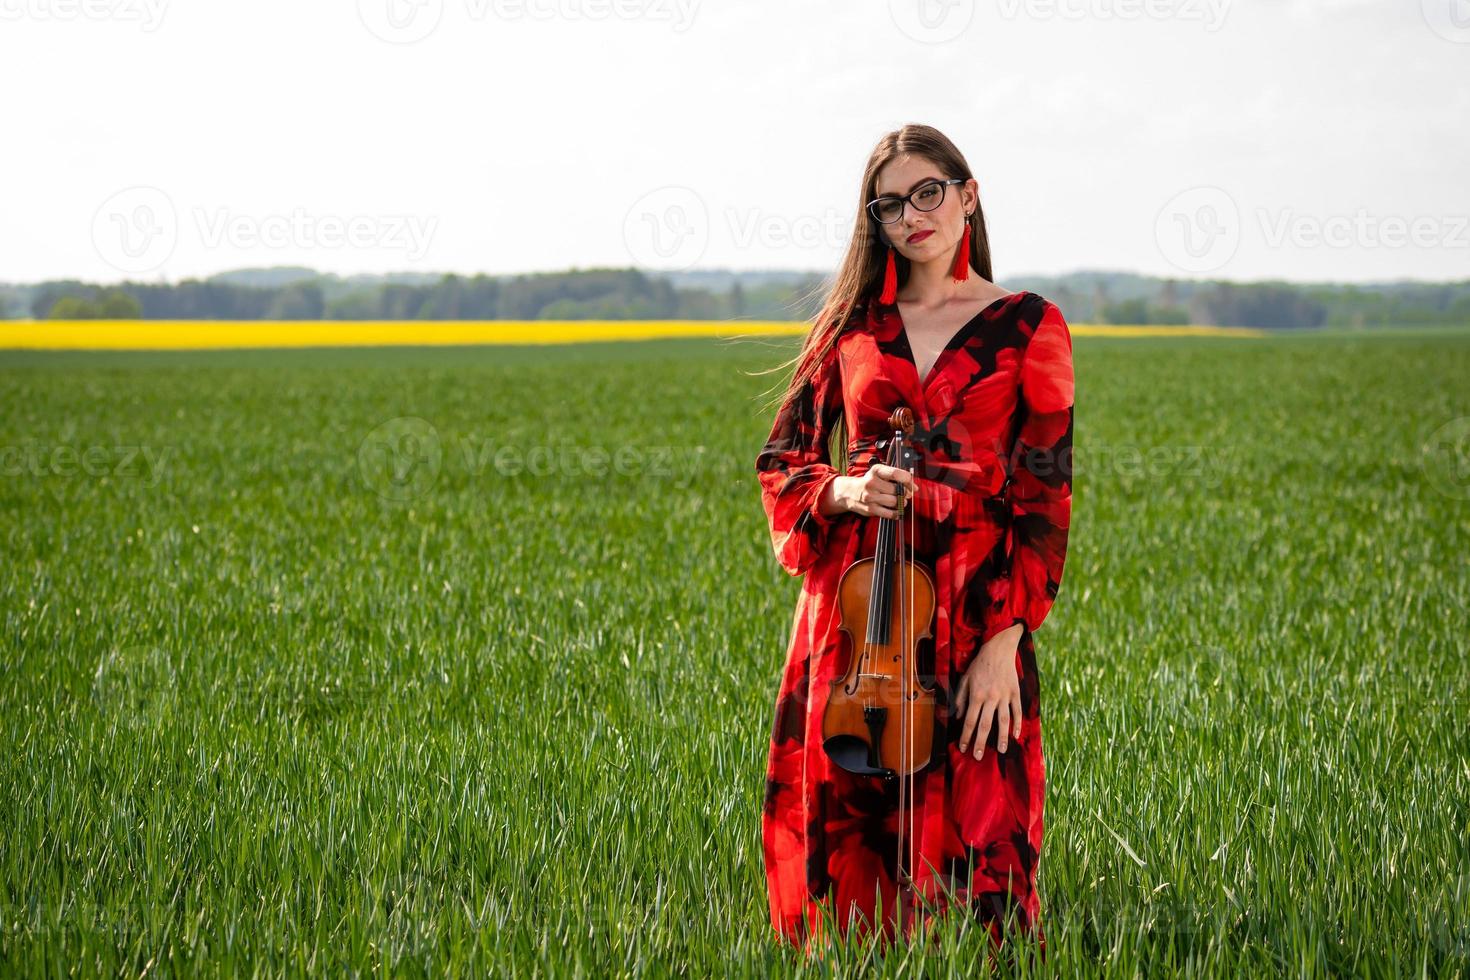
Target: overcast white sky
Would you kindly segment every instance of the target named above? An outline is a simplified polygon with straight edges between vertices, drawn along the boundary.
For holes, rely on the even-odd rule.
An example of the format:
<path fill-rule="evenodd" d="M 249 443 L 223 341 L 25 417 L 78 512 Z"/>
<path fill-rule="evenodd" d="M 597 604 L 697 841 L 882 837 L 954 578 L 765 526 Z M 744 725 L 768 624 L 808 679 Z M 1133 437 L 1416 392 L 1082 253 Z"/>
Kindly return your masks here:
<path fill-rule="evenodd" d="M 504 273 L 595 266 L 832 269 L 849 234 L 863 161 L 879 135 L 907 121 L 942 128 L 969 158 L 990 223 L 997 277 L 1101 268 L 1190 277 L 1368 280 L 1470 277 L 1470 0 L 902 0 L 871 2 L 600 0 L 0 0 L 0 78 L 7 96 L 0 212 L 0 281 L 176 279 L 245 266 L 300 264 L 338 273 L 404 270 Z"/>

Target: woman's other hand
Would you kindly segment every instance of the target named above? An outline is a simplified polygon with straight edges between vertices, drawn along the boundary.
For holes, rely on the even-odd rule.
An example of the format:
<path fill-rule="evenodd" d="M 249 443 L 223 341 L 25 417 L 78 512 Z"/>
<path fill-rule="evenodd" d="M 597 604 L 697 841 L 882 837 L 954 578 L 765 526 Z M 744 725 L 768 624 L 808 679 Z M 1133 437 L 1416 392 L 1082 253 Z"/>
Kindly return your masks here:
<path fill-rule="evenodd" d="M 962 676 L 955 698 L 953 713 L 958 716 L 963 710 L 964 718 L 959 739 L 959 749 L 966 752 L 973 741 L 975 759 L 982 758 L 985 745 L 993 724 L 997 731 L 997 751 L 1005 753 L 1010 738 L 1019 738 L 1021 733 L 1022 712 L 1015 658 L 1023 627 L 1018 623 L 991 638 L 978 652 Z"/>

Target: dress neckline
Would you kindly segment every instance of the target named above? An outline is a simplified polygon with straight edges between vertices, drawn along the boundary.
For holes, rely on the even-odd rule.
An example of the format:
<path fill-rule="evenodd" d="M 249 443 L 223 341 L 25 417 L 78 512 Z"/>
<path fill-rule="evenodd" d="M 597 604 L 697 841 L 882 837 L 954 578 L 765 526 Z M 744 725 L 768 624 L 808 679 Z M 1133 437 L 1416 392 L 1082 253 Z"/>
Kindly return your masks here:
<path fill-rule="evenodd" d="M 999 297 L 978 312 L 957 329 L 937 355 L 927 374 L 920 379 L 920 388 L 927 388 L 929 383 L 936 375 L 947 354 L 961 346 L 974 325 L 983 319 L 994 309 L 1024 294 L 1025 290 L 1018 290 Z M 919 372 L 917 363 L 897 301 L 892 304 L 892 309 L 898 325 L 897 336 L 902 341 L 901 345 L 903 352 L 913 369 L 917 378 Z"/>

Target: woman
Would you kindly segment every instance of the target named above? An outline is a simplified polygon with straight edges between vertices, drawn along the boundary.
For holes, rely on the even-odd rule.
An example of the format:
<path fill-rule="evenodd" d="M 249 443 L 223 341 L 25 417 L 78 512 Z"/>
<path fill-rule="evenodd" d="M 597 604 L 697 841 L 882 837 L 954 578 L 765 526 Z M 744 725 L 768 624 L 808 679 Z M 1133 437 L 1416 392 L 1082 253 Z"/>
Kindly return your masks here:
<path fill-rule="evenodd" d="M 899 835 L 917 896 L 902 912 L 904 923 L 962 904 L 1001 941 L 1007 922 L 1033 932 L 1044 953 L 1035 880 L 1042 841 L 1044 778 L 1034 632 L 1047 617 L 1062 577 L 1070 514 L 1073 377 L 1070 331 L 1059 309 L 1034 292 L 1007 292 L 991 282 L 991 258 L 975 179 L 959 150 L 932 127 L 911 125 L 884 136 L 869 158 L 863 181 L 861 214 L 841 270 L 805 344 L 756 468 L 775 555 L 790 575 L 805 574 L 774 715 L 763 814 L 765 864 L 773 925 L 782 939 L 807 946 L 827 925 L 867 932 L 881 915 L 883 939 L 893 937 Z M 900 491 L 914 559 L 931 572 L 936 588 L 931 645 L 920 647 L 921 672 L 939 688 L 937 759 L 901 798 L 897 779 L 853 774 L 831 763 L 822 745 L 822 720 L 830 683 L 846 671 L 850 650 L 835 601 L 840 575 L 854 560 L 873 555 L 880 519 L 898 516 Z M 914 411 L 912 471 L 879 462 L 891 411 L 902 404 Z"/>

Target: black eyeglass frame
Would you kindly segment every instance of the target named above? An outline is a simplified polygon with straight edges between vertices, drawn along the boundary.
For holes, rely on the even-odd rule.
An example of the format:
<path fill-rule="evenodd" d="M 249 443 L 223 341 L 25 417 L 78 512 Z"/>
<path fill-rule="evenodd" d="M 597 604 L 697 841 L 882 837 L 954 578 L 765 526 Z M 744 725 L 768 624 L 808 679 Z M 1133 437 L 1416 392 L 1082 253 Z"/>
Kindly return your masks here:
<path fill-rule="evenodd" d="M 872 220 L 880 224 L 891 224 L 903 220 L 903 205 L 911 206 L 917 211 L 928 213 L 942 206 L 946 193 L 945 188 L 950 185 L 967 183 L 968 178 L 953 178 L 942 180 L 934 180 L 926 182 L 905 195 L 880 197 L 868 202 L 865 208 Z M 940 186 L 940 200 L 930 209 L 921 208 L 913 199 L 915 195 L 934 186 Z M 877 207 L 886 201 L 900 201 L 900 209 L 894 220 L 885 222 L 878 216 Z"/>

